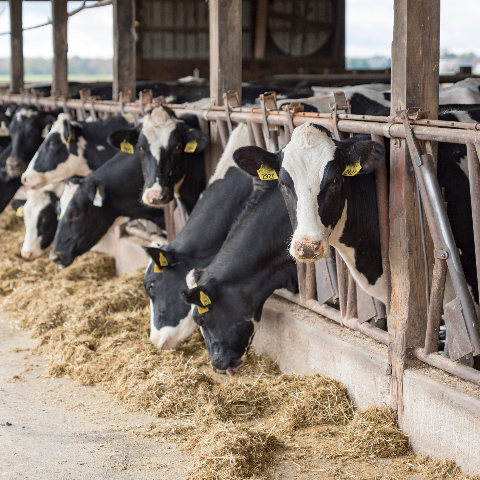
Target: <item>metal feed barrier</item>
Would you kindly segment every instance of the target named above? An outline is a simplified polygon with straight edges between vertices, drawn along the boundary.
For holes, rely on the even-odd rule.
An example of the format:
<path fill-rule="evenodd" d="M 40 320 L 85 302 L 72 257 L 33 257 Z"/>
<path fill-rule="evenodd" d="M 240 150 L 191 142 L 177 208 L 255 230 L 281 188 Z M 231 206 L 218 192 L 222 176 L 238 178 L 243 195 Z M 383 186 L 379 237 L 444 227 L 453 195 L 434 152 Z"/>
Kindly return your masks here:
<path fill-rule="evenodd" d="M 480 338 L 477 313 L 467 286 L 454 241 L 436 174 L 434 155 L 434 142 L 460 143 L 467 146 L 477 268 L 480 287 L 480 124 L 427 119 L 427 113 L 416 109 L 398 112 L 395 117 L 385 116 L 353 115 L 349 113 L 349 106 L 341 92 L 336 93 L 331 113 L 305 113 L 297 102 L 278 110 L 274 92 L 260 95 L 260 108 L 246 108 L 241 106 L 236 92 L 228 92 L 224 97 L 224 105 L 196 108 L 190 105 L 167 105 L 178 114 L 190 113 L 197 116 L 202 130 L 209 134 L 209 122 L 217 122 L 221 143 L 225 146 L 234 123 L 246 123 L 251 144 L 273 151 L 289 141 L 294 128 L 302 123 L 309 122 L 324 126 L 339 140 L 343 134 L 371 134 L 372 140 L 383 144 L 385 137 L 399 143 L 406 140 L 411 155 L 419 193 L 420 218 L 425 216 L 433 244 L 434 265 L 431 286 L 427 283 L 428 307 L 425 343 L 423 348 L 417 348 L 404 352 L 407 358 L 420 360 L 480 386 L 480 372 L 453 360 L 480 355 Z M 338 253 L 314 263 L 298 263 L 299 295 L 280 289 L 276 294 L 387 345 L 394 341 L 393 335 L 367 322 L 372 319 L 381 320 L 386 318 L 390 308 L 359 289 Z M 162 103 L 164 99 L 152 99 L 151 91 L 144 91 L 137 102 L 128 101 L 129 95 L 120 96 L 120 102 L 102 101 L 91 98 L 88 91 L 83 91 L 80 101 L 56 97 L 43 98 L 32 92 L 15 95 L 0 91 L 0 101 L 34 105 L 46 109 L 62 108 L 77 119 L 102 118 L 120 113 L 134 113 L 137 122 L 147 112 Z M 385 158 L 380 163 L 375 173 L 378 200 L 382 263 L 390 287 L 389 244 L 390 227 L 388 183 Z M 450 359 L 437 353 L 447 267 L 454 286 L 456 298 L 444 307 L 445 322 L 450 333 L 449 341 Z M 186 219 L 170 205 L 165 209 L 168 238 L 170 242 Z M 425 245 L 430 241 L 424 227 L 422 237 L 417 240 Z M 339 310 L 328 304 L 334 304 L 338 300 Z"/>

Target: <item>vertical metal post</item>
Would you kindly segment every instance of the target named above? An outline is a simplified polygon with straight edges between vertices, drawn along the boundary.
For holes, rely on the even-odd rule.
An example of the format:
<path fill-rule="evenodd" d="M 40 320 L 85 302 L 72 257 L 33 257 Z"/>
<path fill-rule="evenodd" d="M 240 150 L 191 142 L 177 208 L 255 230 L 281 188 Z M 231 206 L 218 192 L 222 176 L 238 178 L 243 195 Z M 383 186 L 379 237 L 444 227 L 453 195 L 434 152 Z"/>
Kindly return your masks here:
<path fill-rule="evenodd" d="M 54 56 L 52 70 L 52 91 L 58 91 L 61 96 L 67 96 L 69 92 L 68 85 L 68 60 L 67 56 L 68 50 L 68 36 L 67 38 L 68 23 L 67 0 L 52 0 L 53 44 Z"/>
<path fill-rule="evenodd" d="M 12 93 L 18 94 L 24 85 L 23 33 L 22 26 L 22 0 L 10 0 L 10 23 L 11 47 L 10 70 L 11 81 L 10 82 L 10 89 Z"/>

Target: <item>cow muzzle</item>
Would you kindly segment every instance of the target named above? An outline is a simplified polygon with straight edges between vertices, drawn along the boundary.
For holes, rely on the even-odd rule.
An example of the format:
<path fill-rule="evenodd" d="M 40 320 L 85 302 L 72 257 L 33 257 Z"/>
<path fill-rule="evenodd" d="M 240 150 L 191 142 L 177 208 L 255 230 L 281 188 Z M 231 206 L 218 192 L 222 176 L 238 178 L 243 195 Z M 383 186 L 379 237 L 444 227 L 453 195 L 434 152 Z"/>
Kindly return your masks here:
<path fill-rule="evenodd" d="M 15 157 L 9 157 L 6 162 L 6 168 L 8 175 L 12 177 L 16 177 L 21 176 L 26 169 L 27 165 L 25 161 L 23 159 Z"/>
<path fill-rule="evenodd" d="M 321 240 L 315 241 L 302 240 L 298 240 L 294 242 L 294 255 L 296 259 L 303 261 L 307 261 L 314 262 L 318 260 L 327 256 L 328 252 L 325 242 Z"/>
<path fill-rule="evenodd" d="M 50 260 L 57 264 L 59 269 L 60 270 L 68 266 L 72 262 L 68 263 L 64 261 L 64 260 L 59 252 L 52 252 L 50 255 Z"/>
<path fill-rule="evenodd" d="M 146 204 L 157 207 L 166 205 L 171 199 L 169 195 L 165 193 L 156 191 L 147 191 L 144 196 Z"/>
<path fill-rule="evenodd" d="M 21 253 L 22 258 L 29 261 L 34 260 L 34 259 L 39 257 L 39 255 L 31 251 L 28 251 L 22 250 Z"/>
<path fill-rule="evenodd" d="M 46 184 L 43 181 L 43 175 L 34 173 L 28 175 L 24 172 L 21 178 L 21 181 L 23 185 L 28 188 L 37 189 L 42 187 Z"/>

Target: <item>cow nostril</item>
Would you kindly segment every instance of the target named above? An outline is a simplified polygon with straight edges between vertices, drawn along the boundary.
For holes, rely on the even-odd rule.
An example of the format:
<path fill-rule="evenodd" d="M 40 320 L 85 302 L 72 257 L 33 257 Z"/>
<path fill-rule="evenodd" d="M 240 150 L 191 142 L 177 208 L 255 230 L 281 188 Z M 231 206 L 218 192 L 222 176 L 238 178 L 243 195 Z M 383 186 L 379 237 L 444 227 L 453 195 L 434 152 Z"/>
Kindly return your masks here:
<path fill-rule="evenodd" d="M 29 251 L 21 251 L 21 255 L 24 259 L 29 260 L 33 259 L 34 257 L 34 253 Z"/>

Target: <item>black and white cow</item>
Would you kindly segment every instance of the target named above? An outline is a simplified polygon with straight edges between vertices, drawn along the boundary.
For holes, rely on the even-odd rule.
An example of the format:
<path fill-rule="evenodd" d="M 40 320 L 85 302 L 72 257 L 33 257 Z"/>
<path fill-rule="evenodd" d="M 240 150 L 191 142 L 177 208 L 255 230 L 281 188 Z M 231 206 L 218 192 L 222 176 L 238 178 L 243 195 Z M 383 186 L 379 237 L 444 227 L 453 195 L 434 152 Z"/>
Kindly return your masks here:
<path fill-rule="evenodd" d="M 6 170 L 6 162 L 8 158 L 11 154 L 12 148 L 11 142 L 0 154 L 0 214 L 5 209 L 13 198 L 16 193 L 21 186 L 21 182 L 20 177 L 11 178 L 8 174 Z"/>
<path fill-rule="evenodd" d="M 241 171 L 233 161 L 233 153 L 236 149 L 249 144 L 248 130 L 244 124 L 240 124 L 232 133 L 220 160 L 206 190 L 196 205 L 184 228 L 180 232 L 174 241 L 163 247 L 151 247 L 146 249 L 153 260 L 147 268 L 144 279 L 145 288 L 151 300 L 151 324 L 150 339 L 158 349 L 174 349 L 192 333 L 196 327 L 191 312 L 191 307 L 181 300 L 179 292 L 187 288 L 186 274 L 193 269 L 207 267 L 220 249 L 227 236 L 230 227 L 244 207 L 245 202 L 252 192 L 253 188 L 252 179 Z"/>
<path fill-rule="evenodd" d="M 47 112 L 39 110 L 36 106 L 24 106 L 17 109 L 9 126 L 10 133 L 12 137 L 12 151 L 10 156 L 7 161 L 7 171 L 11 177 L 20 177 L 25 170 L 42 143 L 49 129 L 56 120 L 62 110 L 56 110 Z"/>
<path fill-rule="evenodd" d="M 101 239 L 116 222 L 131 219 L 136 219 L 140 218 L 149 220 L 164 228 L 163 211 L 145 206 L 139 201 L 143 185 L 143 178 L 141 170 L 139 154 L 118 153 L 99 168 L 84 178 L 75 177 L 66 182 L 65 190 L 60 200 L 60 208 L 61 212 L 51 256 L 52 260 L 60 266 L 69 266 L 76 257 L 85 253 L 98 243 Z"/>
<path fill-rule="evenodd" d="M 145 204 L 157 207 L 163 207 L 177 195 L 190 213 L 205 187 L 205 178 L 203 158 L 203 151 L 208 143 L 208 136 L 199 129 L 197 117 L 190 115 L 178 118 L 172 110 L 166 107 L 160 106 L 144 117 L 141 126 L 133 129 L 114 132 L 110 137 L 111 143 L 119 149 L 127 142 L 138 151 L 142 159 L 142 168 L 145 182 L 142 200 Z"/>
<path fill-rule="evenodd" d="M 195 306 L 192 317 L 201 328 L 214 370 L 232 375 L 243 363 L 250 344 L 260 321 L 264 304 L 267 299 L 276 289 L 285 288 L 296 292 L 298 288 L 296 265 L 287 251 L 288 241 L 292 234 L 292 228 L 286 207 L 276 181 L 264 181 L 261 186 L 253 192 L 237 221 L 232 227 L 225 242 L 213 261 L 205 270 L 194 270 L 187 278 L 189 289 L 181 292 L 185 300 Z"/>
<path fill-rule="evenodd" d="M 40 189 L 27 189 L 26 200 L 13 200 L 11 203 L 12 206 L 24 220 L 25 228 L 25 233 L 24 242 L 21 251 L 21 256 L 27 260 L 32 260 L 41 256 L 54 240 L 58 221 L 57 216 L 57 212 L 59 201 L 64 189 L 64 185 L 62 181 L 59 183 L 45 186 Z M 22 209 L 18 210 L 21 205 Z"/>
<path fill-rule="evenodd" d="M 103 164 L 117 153 L 116 149 L 111 146 L 108 141 L 108 135 L 119 128 L 131 127 L 134 118 L 129 114 L 120 115 L 96 122 L 74 122 L 68 114 L 61 113 L 22 176 L 22 183 L 31 188 L 39 188 L 48 184 L 56 183 L 75 175 L 85 176 Z"/>
<path fill-rule="evenodd" d="M 0 108 L 0 154 L 11 142 L 11 137 L 9 127 L 13 119 L 17 106 L 16 104 L 11 103 L 9 104 L 1 105 Z"/>

